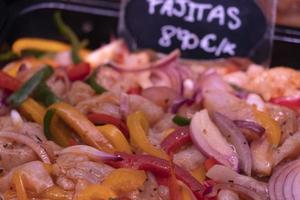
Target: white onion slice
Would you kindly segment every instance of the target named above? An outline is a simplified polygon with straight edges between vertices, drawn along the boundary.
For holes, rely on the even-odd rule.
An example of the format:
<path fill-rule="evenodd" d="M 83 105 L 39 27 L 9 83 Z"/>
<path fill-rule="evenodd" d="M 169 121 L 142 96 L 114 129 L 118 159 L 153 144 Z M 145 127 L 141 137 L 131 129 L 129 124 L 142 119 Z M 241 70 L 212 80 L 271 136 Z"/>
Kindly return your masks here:
<path fill-rule="evenodd" d="M 239 161 L 241 169 L 249 176 L 251 176 L 252 166 L 252 157 L 249 145 L 245 137 L 238 127 L 229 118 L 222 114 L 217 112 L 213 112 L 212 115 L 213 120 L 219 129 L 220 131 L 226 138 L 235 148 L 238 154 Z"/>
<path fill-rule="evenodd" d="M 266 183 L 255 180 L 254 178 L 243 175 L 241 175 L 229 168 L 225 166 L 219 165 L 215 165 L 207 172 L 206 176 L 215 181 L 221 183 L 231 183 L 240 185 L 253 191 L 257 193 L 259 193 L 263 195 L 267 195 L 268 193 L 268 187 Z"/>
<path fill-rule="evenodd" d="M 63 150 L 56 152 L 56 154 L 60 155 L 72 153 L 70 154 L 78 154 L 87 156 L 92 160 L 96 161 L 113 160 L 117 160 L 120 158 L 116 156 L 115 155 L 104 152 L 90 146 L 84 145 L 74 145 L 76 146 L 71 146 L 63 149 Z"/>
<path fill-rule="evenodd" d="M 29 137 L 22 134 L 18 134 L 10 131 L 0 131 L 0 137 L 1 137 L 13 140 L 19 143 L 25 144 L 26 145 L 30 147 L 40 158 L 43 162 L 49 164 L 51 163 L 48 155 L 44 148 L 42 148 L 42 146 Z"/>
<path fill-rule="evenodd" d="M 207 110 L 202 110 L 202 111 L 195 113 L 192 119 L 190 127 L 191 129 L 191 137 L 193 142 L 200 151 L 207 156 L 215 158 L 218 162 L 223 164 L 235 170 L 239 169 L 238 168 L 238 159 L 237 154 L 232 146 L 226 140 L 222 135 L 218 129 L 213 123 L 210 119 Z"/>

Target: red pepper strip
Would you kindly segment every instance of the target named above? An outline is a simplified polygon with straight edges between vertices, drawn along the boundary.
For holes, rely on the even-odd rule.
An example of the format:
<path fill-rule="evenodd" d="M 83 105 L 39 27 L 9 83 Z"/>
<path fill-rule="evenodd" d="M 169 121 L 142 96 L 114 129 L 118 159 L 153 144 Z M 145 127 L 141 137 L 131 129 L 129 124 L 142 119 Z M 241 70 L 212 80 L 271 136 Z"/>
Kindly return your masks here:
<path fill-rule="evenodd" d="M 83 63 L 85 62 L 72 66 L 71 68 L 67 69 L 67 74 L 70 80 L 73 81 L 79 80 L 83 80 L 89 75 L 91 71 L 91 67 L 90 67 L 89 63 Z"/>
<path fill-rule="evenodd" d="M 214 166 L 214 165 L 219 164 L 218 161 L 213 158 L 209 158 L 205 160 L 204 165 L 206 171 L 207 171 Z"/>
<path fill-rule="evenodd" d="M 161 145 L 162 149 L 166 151 L 166 153 L 170 155 L 174 153 L 182 146 L 189 143 L 191 141 L 189 125 L 184 127 L 180 127 L 176 129 L 162 141 Z"/>
<path fill-rule="evenodd" d="M 20 81 L 13 77 L 9 75 L 2 71 L 0 71 L 0 87 L 1 89 L 5 89 L 10 91 L 14 91 L 18 90 L 21 86 L 22 85 Z"/>
<path fill-rule="evenodd" d="M 129 134 L 127 126 L 121 120 L 109 115 L 100 113 L 91 113 L 93 114 L 88 114 L 87 117 L 90 121 L 96 125 L 99 125 L 110 124 L 114 125 L 119 128 L 124 135 L 127 139 L 129 138 Z"/>
<path fill-rule="evenodd" d="M 141 88 L 143 87 L 137 86 L 136 87 L 132 87 L 127 90 L 127 94 L 132 94 L 141 95 L 143 89 Z"/>
<path fill-rule="evenodd" d="M 279 98 L 274 98 L 270 100 L 271 103 L 287 107 L 296 110 L 294 109 L 299 109 L 300 107 L 300 97 L 277 97 Z"/>
<path fill-rule="evenodd" d="M 121 159 L 120 160 L 114 161 L 107 161 L 106 163 L 116 168 L 131 168 L 141 170 L 149 171 L 153 173 L 157 177 L 171 177 L 171 168 L 170 163 L 166 160 L 158 158 L 153 156 L 147 155 L 133 155 L 122 153 L 115 154 Z M 202 184 L 195 179 L 189 172 L 179 166 L 175 165 L 174 170 L 175 175 L 177 179 L 181 181 L 187 185 L 198 199 L 204 199 L 204 195 L 208 193 L 211 189 L 211 184 Z"/>

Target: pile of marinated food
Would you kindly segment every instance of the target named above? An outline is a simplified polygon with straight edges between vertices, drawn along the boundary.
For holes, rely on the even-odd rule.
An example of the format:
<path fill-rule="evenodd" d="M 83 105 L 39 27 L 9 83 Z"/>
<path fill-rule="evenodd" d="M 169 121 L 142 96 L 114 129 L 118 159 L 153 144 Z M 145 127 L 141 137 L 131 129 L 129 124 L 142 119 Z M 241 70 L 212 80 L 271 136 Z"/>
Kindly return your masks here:
<path fill-rule="evenodd" d="M 116 40 L 93 51 L 87 50 L 69 28 L 61 19 L 60 15 L 56 15 L 56 21 L 61 32 L 71 41 L 71 45 L 55 41 L 37 38 L 20 38 L 13 44 L 12 51 L 19 58 L 6 65 L 0 73 L 1 102 L 0 111 L 0 192 L 2 199 L 17 199 L 21 200 L 36 199 L 63 200 L 67 199 L 84 200 L 98 199 L 111 200 L 123 199 L 202 200 L 279 200 L 300 199 L 300 161 L 298 157 L 300 153 L 299 111 L 300 105 L 300 73 L 292 69 L 281 67 L 267 69 L 253 64 L 243 71 L 231 64 L 220 68 L 213 64 L 209 67 L 180 59 L 180 52 L 176 50 L 165 56 L 151 51 L 130 52 L 122 40 Z M 36 56 L 23 53 L 29 50 L 40 51 Z"/>

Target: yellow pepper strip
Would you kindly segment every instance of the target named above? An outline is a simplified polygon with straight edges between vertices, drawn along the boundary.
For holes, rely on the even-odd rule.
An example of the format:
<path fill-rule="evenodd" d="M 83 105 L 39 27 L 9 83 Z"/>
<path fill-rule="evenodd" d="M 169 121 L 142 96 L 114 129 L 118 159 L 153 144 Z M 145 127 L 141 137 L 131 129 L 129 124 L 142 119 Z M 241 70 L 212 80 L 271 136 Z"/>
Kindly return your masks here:
<path fill-rule="evenodd" d="M 55 114 L 70 127 L 75 133 L 79 135 L 83 142 L 100 150 L 106 151 L 107 152 L 111 152 L 113 151 L 113 147 L 109 142 L 95 126 L 88 120 L 86 116 L 83 115 L 80 111 L 68 104 L 66 103 L 61 102 L 53 104 L 48 108 L 56 110 Z"/>
<path fill-rule="evenodd" d="M 255 108 L 254 109 L 254 115 L 256 120 L 265 128 L 267 137 L 270 144 L 272 144 L 273 147 L 277 147 L 279 145 L 281 137 L 281 130 L 280 126 L 277 121 L 274 120 L 267 112 L 263 112 L 259 111 Z"/>
<path fill-rule="evenodd" d="M 71 46 L 67 44 L 57 41 L 53 40 L 38 38 L 21 38 L 17 40 L 16 40 L 13 45 L 12 48 L 13 52 L 19 55 L 20 55 L 23 50 L 36 50 L 48 52 L 54 52 L 69 51 L 71 48 Z M 85 57 L 89 52 L 88 50 L 82 49 L 84 50 L 80 50 L 80 56 Z"/>
<path fill-rule="evenodd" d="M 191 175 L 195 178 L 200 182 L 201 182 L 205 181 L 206 177 L 206 173 L 205 168 L 202 164 L 201 166 L 191 171 Z"/>
<path fill-rule="evenodd" d="M 23 102 L 19 107 L 20 112 L 28 119 L 32 120 L 42 125 L 43 123 L 43 119 L 46 112 L 46 111 L 45 107 L 44 107 L 37 102 L 33 99 L 31 98 L 29 98 Z"/>
<path fill-rule="evenodd" d="M 188 192 L 187 188 L 183 187 L 181 187 L 182 200 L 192 200 L 192 198 L 189 191 Z"/>
<path fill-rule="evenodd" d="M 22 63 L 23 62 L 17 61 L 13 62 L 12 62 L 5 66 L 2 70 L 6 73 L 13 77 L 16 77 L 20 67 Z"/>
<path fill-rule="evenodd" d="M 29 98 L 23 102 L 19 107 L 20 112 L 28 119 L 33 121 L 41 125 L 43 125 L 43 120 L 46 112 L 46 108 L 45 107 L 41 105 L 33 99 Z M 71 130 L 70 130 L 61 122 L 57 116 L 54 116 L 52 122 L 51 131 L 56 134 L 54 134 L 52 139 L 58 144 L 64 147 L 71 145 L 70 144 L 70 134 Z"/>
<path fill-rule="evenodd" d="M 106 139 L 108 139 L 111 144 L 112 144 L 115 150 L 115 151 L 129 153 L 127 154 L 132 154 L 131 148 L 128 142 L 123 134 L 116 126 L 109 124 L 101 126 L 99 126 L 97 127 L 100 132 L 104 135 Z"/>
<path fill-rule="evenodd" d="M 69 198 L 72 197 L 73 193 L 72 195 L 73 192 L 69 191 L 66 191 L 57 186 L 54 186 L 47 189 L 47 190 L 43 192 L 40 196 L 42 199 L 61 200 L 71 199 Z"/>
<path fill-rule="evenodd" d="M 117 196 L 113 190 L 106 186 L 102 185 L 91 185 L 79 192 L 79 193 L 75 199 L 78 200 L 108 200 L 112 198 L 116 198 Z"/>
<path fill-rule="evenodd" d="M 130 137 L 130 141 L 132 145 L 132 146 L 136 147 L 149 154 L 163 159 L 169 160 L 169 158 L 167 154 L 162 150 L 155 148 L 149 141 L 146 135 L 147 131 L 148 133 L 149 125 L 144 115 L 142 112 L 138 111 L 129 115 L 127 119 L 127 125 L 129 129 Z"/>
<path fill-rule="evenodd" d="M 28 199 L 26 191 L 22 177 L 22 175 L 20 171 L 15 171 L 12 177 L 12 180 L 15 186 L 16 191 L 18 199 L 21 200 L 28 200 Z"/>
<path fill-rule="evenodd" d="M 147 177 L 145 172 L 140 170 L 129 169 L 125 168 L 119 168 L 110 173 L 103 182 L 102 184 L 110 188 L 115 192 L 118 194 L 127 193 L 135 190 L 142 186 L 146 180 Z"/>

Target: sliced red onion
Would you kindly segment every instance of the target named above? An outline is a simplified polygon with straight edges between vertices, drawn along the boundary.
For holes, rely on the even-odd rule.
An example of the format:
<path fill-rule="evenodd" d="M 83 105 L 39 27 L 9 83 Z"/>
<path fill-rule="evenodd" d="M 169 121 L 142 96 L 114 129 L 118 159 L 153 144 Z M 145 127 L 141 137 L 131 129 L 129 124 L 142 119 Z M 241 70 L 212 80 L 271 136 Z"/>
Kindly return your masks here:
<path fill-rule="evenodd" d="M 238 170 L 238 156 L 235 150 L 226 140 L 223 136 L 218 129 L 210 119 L 207 110 L 202 110 L 202 111 L 195 113 L 191 121 L 191 126 L 190 124 L 191 132 L 191 137 L 194 144 L 202 153 L 209 157 L 212 157 L 218 161 L 218 162 L 235 170 Z"/>
<path fill-rule="evenodd" d="M 194 100 L 185 98 L 179 98 L 181 99 L 174 100 L 172 105 L 171 105 L 170 109 L 173 114 L 176 114 L 182 106 L 187 105 L 192 105 L 194 102 Z"/>
<path fill-rule="evenodd" d="M 233 191 L 245 196 L 246 196 L 252 199 L 253 200 L 267 200 L 269 199 L 268 196 L 265 196 L 257 193 L 247 188 L 237 184 L 228 183 L 226 184 L 216 184 L 213 189 L 213 192 L 208 196 L 216 196 L 219 190 L 220 190 L 224 189 Z"/>
<path fill-rule="evenodd" d="M 164 67 L 168 65 L 177 60 L 180 56 L 180 51 L 178 50 L 174 50 L 174 51 L 169 54 L 169 55 L 164 57 L 157 61 L 143 68 L 137 69 L 132 68 L 125 66 L 121 66 L 115 63 L 109 63 L 108 65 L 112 68 L 120 72 L 140 72 L 148 70 L 153 69 Z"/>
<path fill-rule="evenodd" d="M 229 183 L 238 184 L 251 190 L 257 193 L 259 193 L 263 195 L 267 195 L 268 193 L 268 187 L 267 183 L 262 182 L 258 181 L 254 178 L 243 175 L 240 174 L 225 166 L 221 165 L 215 165 L 211 168 L 210 168 L 206 175 L 206 176 L 215 181 L 219 183 Z"/>
<path fill-rule="evenodd" d="M 85 155 L 87 156 L 91 159 L 97 161 L 108 161 L 106 160 L 113 161 L 118 161 L 120 158 L 113 154 L 110 154 L 99 150 L 90 146 L 84 145 L 74 145 L 76 146 L 72 146 L 65 148 L 62 150 L 56 153 L 56 154 L 60 155 L 65 154 L 70 154 L 68 153 L 75 154 Z"/>
<path fill-rule="evenodd" d="M 291 199 L 294 200 L 299 199 L 300 195 L 299 189 L 300 185 L 300 161 L 299 159 L 290 162 L 282 166 L 276 170 L 275 171 L 271 177 L 269 183 L 269 189 L 270 199 L 273 200 L 280 200 L 284 199 L 287 200 Z"/>
<path fill-rule="evenodd" d="M 237 152 L 241 169 L 249 176 L 251 176 L 252 166 L 252 157 L 249 145 L 246 139 L 243 134 L 240 130 L 229 118 L 222 114 L 217 112 L 213 112 L 215 113 L 212 113 L 212 118 L 215 123 L 219 129 L 220 131 L 235 148 Z"/>
<path fill-rule="evenodd" d="M 170 81 L 171 79 L 172 88 L 176 90 L 179 93 L 177 94 L 183 95 L 184 90 L 182 74 L 181 76 L 178 66 L 174 65 L 170 65 L 162 69 L 169 77 Z"/>
<path fill-rule="evenodd" d="M 42 149 L 42 146 L 36 142 L 31 138 L 22 134 L 18 134 L 10 131 L 0 131 L 0 137 L 1 137 L 13 140 L 19 143 L 21 143 L 26 145 L 30 147 L 39 157 L 44 163 L 51 164 L 49 157 L 47 153 L 43 147 Z"/>
<path fill-rule="evenodd" d="M 258 134 L 260 136 L 264 134 L 265 130 L 265 128 L 261 126 L 261 125 L 257 123 L 252 121 L 240 120 L 234 120 L 235 125 L 240 128 L 245 129 L 247 129 Z"/>

